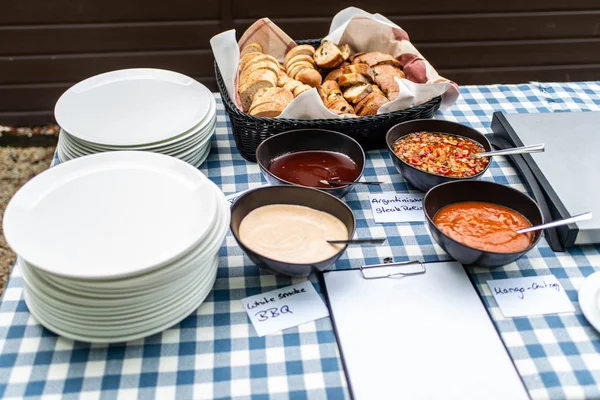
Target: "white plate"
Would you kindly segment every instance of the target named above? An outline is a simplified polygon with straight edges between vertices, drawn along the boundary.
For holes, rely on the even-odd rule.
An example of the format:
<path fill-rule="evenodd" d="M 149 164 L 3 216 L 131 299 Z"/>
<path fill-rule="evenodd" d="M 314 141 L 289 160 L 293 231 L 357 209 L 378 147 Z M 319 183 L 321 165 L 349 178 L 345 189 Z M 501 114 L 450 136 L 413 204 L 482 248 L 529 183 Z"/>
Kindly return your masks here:
<path fill-rule="evenodd" d="M 149 324 L 141 328 L 133 328 L 134 332 L 128 331 L 112 331 L 112 335 L 97 334 L 77 329 L 73 330 L 65 329 L 58 324 L 54 324 L 52 318 L 48 319 L 46 315 L 40 311 L 37 303 L 30 298 L 27 292 L 24 293 L 26 303 L 32 315 L 44 326 L 57 334 L 73 340 L 96 343 L 112 343 L 130 341 L 140 339 L 162 331 L 180 322 L 188 316 L 199 307 L 211 290 L 215 280 L 217 268 L 215 266 L 213 274 L 208 281 L 212 283 L 188 298 L 185 303 L 180 305 L 175 313 L 166 318 L 157 320 L 153 319 Z"/>
<path fill-rule="evenodd" d="M 210 181 L 197 169 L 177 159 L 155 153 L 122 151 L 98 154 L 80 158 L 54 167 L 33 178 L 16 193 L 7 206 L 4 218 L 4 233 L 9 245 L 30 264 L 52 273 L 85 279 L 123 277 L 165 265 L 193 248 L 204 237 L 217 209 L 216 197 Z"/>
<path fill-rule="evenodd" d="M 189 130 L 205 118 L 210 109 L 212 94 L 207 88 L 190 77 L 171 71 L 155 69 L 128 69 L 105 73 L 87 79 L 68 89 L 59 99 L 55 108 L 55 117 L 59 125 L 69 133 L 89 142 L 102 144 L 124 146 L 137 145 L 158 142 L 169 139 Z"/>
<path fill-rule="evenodd" d="M 600 272 L 597 272 L 588 276 L 580 287 L 578 295 L 578 301 L 581 309 L 585 317 L 588 321 L 596 330 L 600 332 Z"/>

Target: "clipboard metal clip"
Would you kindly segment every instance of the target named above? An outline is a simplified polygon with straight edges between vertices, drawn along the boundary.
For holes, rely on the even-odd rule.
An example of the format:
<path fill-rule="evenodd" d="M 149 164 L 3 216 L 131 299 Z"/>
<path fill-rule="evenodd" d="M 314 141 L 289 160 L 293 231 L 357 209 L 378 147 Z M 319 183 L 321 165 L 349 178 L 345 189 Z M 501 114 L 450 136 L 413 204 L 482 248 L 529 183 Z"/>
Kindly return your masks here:
<path fill-rule="evenodd" d="M 362 275 L 364 279 L 371 279 L 392 278 L 390 279 L 398 278 L 402 278 L 408 276 L 424 274 L 426 273 L 426 267 L 424 263 L 420 261 L 416 260 L 409 260 L 411 261 L 395 262 L 387 263 L 370 265 L 362 266 L 360 268 Z M 419 264 L 421 268 L 405 272 L 397 272 L 389 274 L 385 274 L 380 276 L 369 276 L 365 275 L 365 270 L 368 270 L 376 268 L 394 267 L 403 266 Z"/>

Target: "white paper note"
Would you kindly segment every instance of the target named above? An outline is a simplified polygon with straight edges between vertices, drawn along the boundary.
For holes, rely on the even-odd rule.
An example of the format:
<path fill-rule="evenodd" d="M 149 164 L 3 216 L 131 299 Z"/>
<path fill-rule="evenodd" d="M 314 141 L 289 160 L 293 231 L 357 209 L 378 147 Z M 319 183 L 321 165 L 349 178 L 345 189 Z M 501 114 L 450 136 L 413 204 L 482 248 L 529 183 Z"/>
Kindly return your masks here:
<path fill-rule="evenodd" d="M 539 276 L 519 278 L 492 280 L 486 281 L 504 316 L 508 318 L 513 317 L 570 312 L 575 312 L 574 308 L 563 288 L 554 275 Z"/>
<path fill-rule="evenodd" d="M 306 281 L 301 283 L 290 286 L 265 293 L 248 297 L 241 300 L 248 315 L 258 335 L 263 336 L 325 317 L 329 315 L 328 310 L 323 301 L 309 281 Z"/>
<path fill-rule="evenodd" d="M 424 215 L 422 202 L 424 194 L 388 193 L 378 193 L 376 194 L 369 194 L 369 199 L 373 214 L 376 223 L 392 223 L 405 222 L 424 221 L 425 217 Z"/>

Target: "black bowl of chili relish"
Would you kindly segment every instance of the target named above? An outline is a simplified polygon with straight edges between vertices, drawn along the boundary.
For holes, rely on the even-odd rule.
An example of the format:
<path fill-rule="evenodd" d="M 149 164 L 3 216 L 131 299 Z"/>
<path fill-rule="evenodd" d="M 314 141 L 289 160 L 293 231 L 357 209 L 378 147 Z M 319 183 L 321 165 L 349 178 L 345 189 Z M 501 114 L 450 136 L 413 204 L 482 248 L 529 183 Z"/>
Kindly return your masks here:
<path fill-rule="evenodd" d="M 386 141 L 390 156 L 397 170 L 409 184 L 422 191 L 426 192 L 433 187 L 446 182 L 461 180 L 479 179 L 489 167 L 490 162 L 489 158 L 473 159 L 470 151 L 465 150 L 465 154 L 459 154 L 470 162 L 469 167 L 460 172 L 468 176 L 449 176 L 450 166 L 454 166 L 456 159 L 455 153 L 449 154 L 448 149 L 443 147 L 444 143 L 440 141 L 440 148 L 435 148 L 427 143 L 418 143 L 420 133 L 448 135 L 453 139 L 458 140 L 458 146 L 464 145 L 478 147 L 480 151 L 492 151 L 491 145 L 485 135 L 470 127 L 453 122 L 441 120 L 422 119 L 405 122 L 394 126 L 387 132 Z M 395 146 L 397 142 L 411 138 L 412 134 L 415 138 L 416 145 L 421 146 L 418 153 L 414 153 L 416 157 L 408 157 L 406 161 L 395 152 Z M 460 150 L 457 146 L 453 146 L 454 150 Z M 476 167 L 471 163 L 475 162 L 479 163 Z M 430 172 L 422 168 L 428 168 Z"/>
<path fill-rule="evenodd" d="M 363 174 L 365 162 L 365 154 L 359 143 L 347 135 L 334 131 L 318 129 L 301 129 L 284 132 L 273 136 L 260 143 L 256 151 L 256 158 L 262 173 L 266 180 L 272 185 L 294 185 L 314 188 L 335 196 L 339 198 L 343 197 L 352 189 L 352 185 L 330 184 L 319 182 L 323 180 L 336 180 L 354 182 L 359 180 Z"/>
<path fill-rule="evenodd" d="M 468 245 L 455 239 L 443 231 L 443 227 L 436 225 L 436 215 L 442 211 L 448 206 L 460 206 L 474 203 L 489 204 L 506 208 L 527 220 L 528 226 L 543 224 L 543 215 L 537 203 L 527 195 L 511 187 L 492 182 L 479 180 L 449 182 L 436 186 L 427 192 L 423 201 L 423 208 L 430 233 L 440 247 L 454 259 L 464 265 L 470 265 L 484 267 L 497 267 L 514 262 L 536 246 L 542 235 L 542 230 L 525 234 L 510 233 L 514 235 L 529 235 L 529 244 L 516 251 L 490 251 Z M 467 234 L 480 236 L 482 243 L 487 241 L 496 247 L 509 244 L 498 236 L 487 237 L 480 232 L 490 232 L 490 229 L 484 229 L 474 224 L 481 223 L 487 221 L 492 224 L 494 229 L 499 229 L 498 219 L 491 217 L 485 220 L 464 216 L 460 216 L 469 222 Z M 509 223 L 503 220 L 502 229 L 508 229 Z M 460 232 L 456 230 L 453 234 Z"/>

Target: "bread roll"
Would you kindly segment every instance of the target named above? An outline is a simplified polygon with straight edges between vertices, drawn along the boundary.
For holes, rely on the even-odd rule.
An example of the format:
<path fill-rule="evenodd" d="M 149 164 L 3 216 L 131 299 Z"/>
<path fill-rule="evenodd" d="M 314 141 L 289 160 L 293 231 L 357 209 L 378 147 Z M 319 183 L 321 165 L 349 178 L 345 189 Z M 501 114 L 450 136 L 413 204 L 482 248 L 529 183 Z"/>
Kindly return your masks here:
<path fill-rule="evenodd" d="M 299 45 L 289 50 L 287 54 L 285 55 L 284 60 L 284 65 L 288 63 L 286 62 L 291 58 L 297 55 L 307 55 L 311 57 L 313 56 L 315 52 L 315 48 L 313 46 L 306 44 L 302 45 Z"/>

